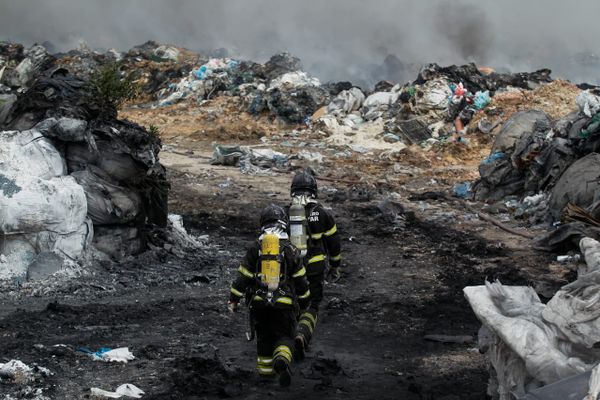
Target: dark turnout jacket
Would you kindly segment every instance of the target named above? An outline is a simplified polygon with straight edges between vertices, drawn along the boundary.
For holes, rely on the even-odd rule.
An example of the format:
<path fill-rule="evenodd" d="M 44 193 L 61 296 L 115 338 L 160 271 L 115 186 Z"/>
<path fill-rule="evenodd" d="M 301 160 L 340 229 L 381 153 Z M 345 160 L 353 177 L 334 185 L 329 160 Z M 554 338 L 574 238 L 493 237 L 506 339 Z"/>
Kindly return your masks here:
<path fill-rule="evenodd" d="M 334 218 L 320 203 L 308 203 L 305 207 L 308 224 L 309 237 L 307 253 L 305 260 L 307 267 L 307 273 L 310 275 L 321 273 L 325 270 L 325 260 L 329 257 L 329 264 L 333 267 L 338 267 L 341 262 L 341 241 Z"/>
<path fill-rule="evenodd" d="M 281 308 L 297 306 L 301 309 L 305 309 L 309 303 L 310 292 L 306 275 L 306 270 L 301 261 L 295 248 L 286 240 L 280 241 L 282 259 L 281 264 L 279 289 L 274 292 L 270 304 Z M 248 248 L 245 256 L 238 269 L 239 274 L 231 288 L 230 301 L 237 302 L 243 297 L 247 295 L 253 306 L 260 306 L 269 304 L 267 289 L 261 285 L 258 275 L 261 270 L 260 245 L 258 241 Z"/>

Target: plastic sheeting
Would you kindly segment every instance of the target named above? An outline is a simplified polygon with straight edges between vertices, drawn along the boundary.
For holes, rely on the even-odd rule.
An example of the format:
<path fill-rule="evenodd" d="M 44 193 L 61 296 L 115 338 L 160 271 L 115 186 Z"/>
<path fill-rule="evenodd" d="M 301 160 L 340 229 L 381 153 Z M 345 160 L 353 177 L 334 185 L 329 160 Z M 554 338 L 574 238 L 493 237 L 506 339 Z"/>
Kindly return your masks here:
<path fill-rule="evenodd" d="M 138 193 L 132 190 L 120 186 L 115 183 L 100 169 L 90 165 L 86 170 L 75 172 L 71 174 L 84 189 L 87 200 L 87 211 L 94 224 L 103 225 L 122 223 L 126 223 L 134 221 L 140 211 L 141 203 L 141 199 Z"/>
<path fill-rule="evenodd" d="M 529 287 L 515 287 L 503 286 L 498 282 L 481 286 L 465 287 L 464 293 L 477 317 L 489 331 L 498 337 L 499 341 L 486 344 L 486 349 L 495 371 L 490 387 L 494 387 L 492 397 L 496 399 L 512 399 L 510 392 L 521 395 L 528 389 L 537 386 L 546 385 L 586 371 L 594 367 L 600 360 L 600 352 L 596 348 L 600 340 L 600 256 L 600 242 L 589 238 L 585 238 L 580 241 L 580 248 L 586 260 L 586 265 L 578 270 L 578 280 L 565 286 L 545 305 L 541 303 L 535 291 Z M 495 356 L 503 347 L 518 356 L 516 360 L 510 357 L 502 359 Z M 520 362 L 524 362 L 525 371 L 513 367 Z M 499 379 L 502 375 L 509 379 Z"/>
<path fill-rule="evenodd" d="M 362 110 L 363 112 L 363 118 L 366 120 L 374 120 L 382 116 L 384 112 L 388 110 L 390 106 L 394 104 L 398 99 L 400 95 L 398 92 L 376 92 L 367 97 L 364 102 Z"/>
<path fill-rule="evenodd" d="M 506 151 L 512 148 L 522 135 L 536 131 L 536 124 L 544 124 L 549 127 L 550 123 L 550 117 L 542 111 L 534 110 L 516 112 L 504 125 L 496 137 L 494 144 L 492 148 L 492 153 L 499 151 Z"/>
<path fill-rule="evenodd" d="M 342 91 L 335 97 L 327 107 L 327 113 L 333 115 L 345 115 L 358 110 L 361 108 L 365 100 L 365 96 L 362 91 L 358 88 L 351 88 L 351 89 Z"/>
<path fill-rule="evenodd" d="M 596 153 L 592 153 L 574 162 L 562 175 L 552 190 L 549 205 L 549 210 L 552 214 L 555 220 L 560 220 L 563 210 L 569 202 L 585 209 L 600 199 L 598 197 L 600 194 L 600 154 Z"/>
<path fill-rule="evenodd" d="M 588 90 L 582 92 L 577 96 L 576 101 L 581 113 L 588 117 L 592 117 L 592 116 L 600 111 L 600 97 L 592 93 Z"/>
<path fill-rule="evenodd" d="M 321 85 L 320 81 L 316 78 L 310 77 L 307 73 L 300 71 L 286 73 L 272 80 L 269 86 L 268 90 L 280 89 L 281 90 L 296 88 L 302 88 L 308 86 L 313 86 L 317 87 Z"/>

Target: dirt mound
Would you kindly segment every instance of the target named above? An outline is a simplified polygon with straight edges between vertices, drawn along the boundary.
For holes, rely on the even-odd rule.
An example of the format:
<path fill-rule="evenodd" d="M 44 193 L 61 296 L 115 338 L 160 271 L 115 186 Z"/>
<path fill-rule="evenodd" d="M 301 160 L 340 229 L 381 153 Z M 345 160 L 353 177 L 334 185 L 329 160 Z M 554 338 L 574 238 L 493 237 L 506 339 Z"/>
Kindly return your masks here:
<path fill-rule="evenodd" d="M 475 115 L 469 126 L 471 130 L 476 130 L 481 120 L 488 119 L 494 127 L 505 123 L 515 112 L 534 109 L 543 111 L 550 115 L 553 119 L 558 119 L 569 113 L 577 110 L 576 97 L 581 91 L 578 87 L 569 82 L 561 80 L 557 80 L 532 90 L 516 89 L 498 93 L 493 97 L 490 105 Z"/>
<path fill-rule="evenodd" d="M 183 145 L 193 142 L 217 140 L 222 142 L 233 143 L 255 141 L 264 136 L 269 137 L 282 130 L 283 126 L 278 122 L 272 122 L 266 117 L 256 117 L 241 111 L 242 99 L 238 97 L 230 97 L 222 96 L 206 102 L 201 107 L 191 101 L 180 103 L 159 109 L 129 108 L 120 112 L 119 117 L 132 120 L 145 126 L 153 125 L 159 128 L 162 138 Z"/>

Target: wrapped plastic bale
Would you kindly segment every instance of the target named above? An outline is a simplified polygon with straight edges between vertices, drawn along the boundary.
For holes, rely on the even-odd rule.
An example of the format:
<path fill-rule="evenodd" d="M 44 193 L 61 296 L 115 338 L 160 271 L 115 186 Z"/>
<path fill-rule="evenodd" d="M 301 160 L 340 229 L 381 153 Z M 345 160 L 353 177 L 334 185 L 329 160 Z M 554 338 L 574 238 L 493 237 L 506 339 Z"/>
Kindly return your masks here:
<path fill-rule="evenodd" d="M 16 235 L 6 235 L 3 240 L 0 263 L 0 279 L 12 277 L 32 279 L 33 275 L 38 278 L 45 277 L 62 268 L 65 262 L 83 260 L 91 246 L 94 233 L 92 221 L 87 218 L 77 231 L 66 234 L 60 234 L 56 232 L 46 231 Z M 49 259 L 52 260 L 52 265 L 46 265 Z M 41 277 L 43 269 L 45 273 Z"/>
<path fill-rule="evenodd" d="M 87 213 L 95 225 L 123 224 L 134 221 L 140 213 L 141 199 L 139 195 L 134 191 L 120 186 L 113 182 L 110 177 L 99 168 L 90 165 L 84 170 L 75 172 L 71 174 L 84 189 L 87 200 Z"/>
<path fill-rule="evenodd" d="M 331 101 L 327 107 L 327 113 L 329 114 L 342 116 L 358 110 L 361 108 L 365 100 L 365 96 L 362 91 L 358 88 L 355 87 L 348 90 L 345 90 L 341 92 Z"/>
<path fill-rule="evenodd" d="M 550 118 L 545 112 L 537 110 L 529 110 L 515 113 L 504 125 L 496 137 L 492 149 L 492 153 L 499 151 L 506 151 L 514 147 L 515 144 L 521 136 L 527 133 L 534 132 L 537 124 L 542 124 L 549 126 L 551 122 Z"/>
<path fill-rule="evenodd" d="M 50 168 L 35 166 L 40 170 L 56 171 L 46 175 L 59 175 L 71 173 L 86 185 L 87 207 L 90 218 L 97 227 L 105 226 L 129 228 L 134 223 L 140 244 L 145 242 L 143 237 L 152 226 L 166 228 L 168 211 L 167 200 L 169 188 L 165 169 L 160 163 L 158 157 L 161 146 L 160 138 L 149 134 L 142 126 L 130 122 L 116 120 L 116 110 L 99 102 L 98 98 L 91 95 L 89 84 L 71 75 L 66 69 L 61 68 L 43 73 L 31 84 L 31 88 L 18 96 L 5 120 L 5 126 L 21 131 L 31 129 L 48 138 L 35 139 L 41 143 L 54 143 L 62 152 L 61 168 Z"/>
<path fill-rule="evenodd" d="M 598 321 L 600 316 L 600 242 L 589 238 L 580 240 L 580 248 L 587 264 L 579 269 L 577 280 L 563 287 L 546 305 L 542 304 L 532 288 L 503 286 L 498 282 L 481 286 L 465 287 L 464 293 L 477 317 L 488 330 L 498 337 L 498 341 L 487 341 L 485 349 L 494 368 L 489 387 L 494 389 L 490 395 L 495 399 L 513 399 L 513 395 L 522 396 L 527 391 L 543 385 L 547 385 L 592 369 L 600 360 L 600 352 L 596 349 L 600 339 L 600 326 Z M 518 357 L 499 358 L 495 355 L 500 347 L 507 348 Z M 514 367 L 522 363 L 525 369 Z"/>
<path fill-rule="evenodd" d="M 0 179 L 3 183 L 0 189 L 0 230 L 5 234 L 12 234 L 31 233 L 48 230 L 62 234 L 67 234 L 77 231 L 86 219 L 87 205 L 84 190 L 73 177 L 67 176 L 57 177 L 46 180 L 24 175 L 13 177 L 0 174 Z"/>
<path fill-rule="evenodd" d="M 585 209 L 589 207 L 594 208 L 594 204 L 600 202 L 600 161 L 600 154 L 596 153 L 592 153 L 574 162 L 562 175 L 552 190 L 549 205 L 549 210 L 554 220 L 560 220 L 564 209 L 570 203 Z"/>
<path fill-rule="evenodd" d="M 397 91 L 392 90 L 391 92 L 380 92 L 374 93 L 367 97 L 364 102 L 362 109 L 363 117 L 366 120 L 374 120 L 380 117 L 398 100 L 400 93 Z"/>
<path fill-rule="evenodd" d="M 543 166 L 535 165 L 534 157 L 546 147 L 543 136 L 551 127 L 551 119 L 545 112 L 534 110 L 517 112 L 503 126 L 496 138 L 489 157 L 480 164 L 479 168 L 480 178 L 473 186 L 474 198 L 479 201 L 496 201 L 510 195 L 522 195 L 528 190 L 534 192 L 542 188 L 537 186 L 548 181 L 541 179 L 535 179 L 531 176 L 544 170 Z M 529 170 L 530 164 L 535 169 Z M 496 155 L 503 155 L 497 158 Z"/>
<path fill-rule="evenodd" d="M 83 188 L 70 176 L 56 177 L 46 180 L 24 175 L 13 177 L 0 174 L 0 230 L 4 236 L 0 252 L 4 262 L 0 263 L 0 279 L 17 277 L 24 278 L 39 255 L 45 252 L 52 252 L 62 257 L 74 260 L 83 257 L 93 235 L 93 229 L 86 219 L 87 205 Z"/>
<path fill-rule="evenodd" d="M 120 149 L 115 150 L 110 142 L 106 141 L 96 142 L 96 149 L 91 149 L 89 145 L 76 143 L 69 144 L 66 149 L 66 158 L 68 169 L 70 173 L 83 170 L 89 165 L 98 167 L 114 180 L 131 185 L 140 184 L 145 178 L 146 172 L 143 164 L 136 161 L 129 154 L 120 152 Z"/>
<path fill-rule="evenodd" d="M 37 130 L 22 131 L 24 132 L 12 131 L 8 131 L 0 132 L 0 171 L 11 171 L 13 175 L 18 174 L 30 175 L 44 179 L 65 175 L 66 173 L 66 165 L 61 155 L 51 142 L 46 138 Z"/>
<path fill-rule="evenodd" d="M 562 337 L 567 338 L 571 344 L 582 352 L 590 354 L 600 341 L 600 243 L 590 238 L 583 238 L 580 242 L 581 251 L 585 259 L 586 265 L 578 270 L 578 279 L 562 288 L 547 304 L 542 314 L 544 320 L 558 328 Z"/>
<path fill-rule="evenodd" d="M 448 81 L 442 78 L 438 78 L 426 82 L 426 83 L 418 87 L 415 93 L 415 103 L 417 111 L 422 114 L 432 113 L 441 120 L 449 106 L 449 100 L 453 94 Z"/>
<path fill-rule="evenodd" d="M 274 115 L 290 123 L 302 123 L 314 113 L 319 108 L 329 103 L 329 93 L 322 88 L 318 79 L 312 78 L 305 73 L 300 71 L 287 73 L 273 80 L 270 84 L 266 94 L 267 100 L 267 105 L 272 115 Z"/>
<path fill-rule="evenodd" d="M 134 255 L 143 251 L 145 247 L 145 242 L 139 232 L 137 227 L 129 225 L 110 225 L 106 226 L 95 226 L 93 245 L 96 249 L 115 260 L 120 260 L 129 255 Z"/>

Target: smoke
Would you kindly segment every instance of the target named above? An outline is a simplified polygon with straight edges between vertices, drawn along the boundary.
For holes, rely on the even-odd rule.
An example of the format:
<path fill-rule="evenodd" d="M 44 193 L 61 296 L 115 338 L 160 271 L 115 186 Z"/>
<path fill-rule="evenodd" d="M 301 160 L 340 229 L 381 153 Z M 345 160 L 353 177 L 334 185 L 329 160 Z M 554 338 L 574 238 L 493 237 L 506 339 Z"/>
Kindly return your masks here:
<path fill-rule="evenodd" d="M 600 54 L 600 25 L 594 20 L 600 11 L 600 2 L 593 0 L 566 2 L 559 0 L 375 0 L 371 1 L 357 0 L 203 0 L 0 0 L 0 40 L 10 40 L 26 44 L 49 42 L 62 51 L 76 48 L 82 40 L 93 48 L 125 50 L 149 40 L 180 45 L 196 51 L 226 48 L 232 55 L 264 62 L 274 52 L 288 51 L 302 59 L 306 70 L 324 80 L 350 80 L 372 84 L 379 79 L 406 80 L 413 78 L 419 64 L 431 62 L 446 64 L 470 62 L 514 70 L 528 70 L 544 67 L 554 69 L 554 75 L 580 81 L 597 82 L 600 59 L 592 54 Z"/>

